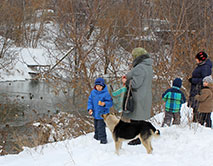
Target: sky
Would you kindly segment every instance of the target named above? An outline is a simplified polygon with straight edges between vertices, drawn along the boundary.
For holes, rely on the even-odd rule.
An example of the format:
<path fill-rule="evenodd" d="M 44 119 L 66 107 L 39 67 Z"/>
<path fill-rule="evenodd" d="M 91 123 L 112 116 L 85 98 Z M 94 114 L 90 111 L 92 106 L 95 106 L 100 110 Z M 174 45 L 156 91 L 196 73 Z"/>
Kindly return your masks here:
<path fill-rule="evenodd" d="M 26 165 L 35 166 L 131 166 L 185 166 L 213 166 L 213 130 L 200 125 L 197 123 L 189 123 L 191 115 L 191 110 L 184 104 L 181 111 L 181 125 L 177 126 L 165 127 L 164 128 L 160 127 L 165 113 L 161 113 L 150 119 L 150 120 L 155 127 L 160 130 L 161 134 L 159 138 L 153 138 L 152 142 L 153 150 L 153 154 L 147 154 L 145 148 L 141 145 L 133 146 L 127 145 L 128 141 L 124 142 L 119 156 L 116 154 L 114 144 L 111 133 L 107 127 L 107 134 L 108 144 L 102 144 L 93 138 L 94 134 L 93 132 L 77 137 L 77 138 L 55 143 L 51 143 L 33 148 L 29 148 L 25 147 L 21 153 L 13 155 L 0 156 L 0 166 L 22 166 Z"/>

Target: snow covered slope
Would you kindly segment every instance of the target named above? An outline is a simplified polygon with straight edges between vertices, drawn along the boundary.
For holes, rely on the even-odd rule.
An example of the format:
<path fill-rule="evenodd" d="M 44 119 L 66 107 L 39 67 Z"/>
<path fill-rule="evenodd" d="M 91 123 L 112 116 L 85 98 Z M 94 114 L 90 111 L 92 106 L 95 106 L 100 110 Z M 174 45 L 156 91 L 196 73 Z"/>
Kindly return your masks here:
<path fill-rule="evenodd" d="M 147 166 L 213 166 L 213 130 L 194 123 L 191 124 L 161 128 L 159 123 L 153 123 L 156 128 L 160 129 L 161 135 L 159 139 L 154 138 L 152 142 L 153 148 L 153 154 L 147 154 L 145 149 L 142 145 L 134 146 L 128 146 L 126 141 L 123 146 L 119 156 L 115 154 L 114 143 L 110 131 L 107 129 L 108 144 L 104 145 L 93 139 L 94 132 L 77 138 L 61 142 L 49 144 L 31 149 L 26 147 L 24 151 L 17 155 L 0 156 L 0 166 L 22 166 L 26 165 L 37 166 L 142 166 L 140 165 Z M 163 117 L 162 113 L 156 117 L 156 122 L 162 121 Z"/>

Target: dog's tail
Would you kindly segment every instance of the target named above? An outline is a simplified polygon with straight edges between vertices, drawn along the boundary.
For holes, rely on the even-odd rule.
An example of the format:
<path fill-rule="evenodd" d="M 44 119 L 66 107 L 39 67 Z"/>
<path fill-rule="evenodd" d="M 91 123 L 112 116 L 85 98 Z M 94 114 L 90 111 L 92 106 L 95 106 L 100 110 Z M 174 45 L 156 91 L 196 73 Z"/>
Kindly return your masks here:
<path fill-rule="evenodd" d="M 157 129 L 154 133 L 155 138 L 156 137 L 160 136 L 160 131 Z"/>
<path fill-rule="evenodd" d="M 160 131 L 157 129 L 149 122 L 150 123 L 148 123 L 151 130 L 153 136 L 156 137 L 160 136 Z"/>
<path fill-rule="evenodd" d="M 158 130 L 156 130 L 155 133 L 155 135 L 160 135 L 160 131 Z"/>

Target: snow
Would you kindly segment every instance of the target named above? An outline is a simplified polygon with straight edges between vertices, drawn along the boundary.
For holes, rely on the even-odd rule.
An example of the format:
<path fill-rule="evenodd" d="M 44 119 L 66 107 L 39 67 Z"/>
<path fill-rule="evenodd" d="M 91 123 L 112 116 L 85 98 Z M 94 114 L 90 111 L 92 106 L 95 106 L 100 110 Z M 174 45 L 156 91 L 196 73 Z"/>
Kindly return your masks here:
<path fill-rule="evenodd" d="M 0 156 L 0 166 L 21 166 L 25 165 L 36 166 L 107 166 L 142 166 L 140 165 L 149 166 L 213 166 L 213 130 L 202 126 L 196 123 L 191 123 L 191 110 L 184 104 L 181 111 L 182 118 L 181 119 L 181 126 L 159 127 L 163 119 L 163 113 L 160 113 L 150 120 L 161 132 L 161 136 L 157 139 L 152 139 L 153 153 L 151 154 L 147 154 L 145 149 L 142 145 L 132 146 L 127 145 L 127 141 L 123 145 L 119 157 L 115 152 L 114 143 L 110 132 L 107 128 L 107 133 L 108 143 L 104 145 L 93 139 L 94 133 L 91 133 L 77 137 L 77 138 L 55 143 L 51 143 L 33 148 L 29 148 L 25 147 L 21 153 L 15 155 L 9 154 L 11 155 Z M 27 65 L 33 65 L 37 64 L 48 65 L 52 63 L 45 53 L 43 49 L 22 49 L 13 68 L 7 72 L 0 70 L 0 81 L 23 80 L 32 78 L 28 73 L 30 70 Z M 213 114 L 211 118 L 213 119 Z"/>
<path fill-rule="evenodd" d="M 50 57 L 49 59 L 47 55 L 44 50 L 45 49 L 39 49 L 28 48 L 24 49 L 21 49 L 20 53 L 21 59 L 23 64 L 24 63 L 28 65 L 37 65 L 35 64 L 44 65 L 49 65 L 51 64 Z"/>
<path fill-rule="evenodd" d="M 16 52 L 15 58 L 10 66 L 10 69 L 8 66 L 5 70 L 5 68 L 0 68 L 0 80 L 1 82 L 6 81 L 15 81 L 19 80 L 20 81 L 32 79 L 31 74 L 30 76 L 29 72 L 34 73 L 39 73 L 39 71 L 33 70 L 33 69 L 27 66 L 32 65 L 39 65 L 44 67 L 41 70 L 41 72 L 47 71 L 48 67 L 46 66 L 52 67 L 68 52 L 70 52 L 70 50 L 61 52 L 58 50 L 52 49 L 51 53 L 47 50 L 43 48 L 18 48 L 16 47 L 12 49 Z M 124 61 L 123 57 L 125 57 L 125 61 L 127 60 L 128 54 L 124 49 L 120 48 L 114 51 L 114 55 L 118 54 L 122 55 L 121 60 L 120 58 L 116 59 L 114 63 L 117 63 L 117 68 L 119 68 L 120 72 L 116 72 L 118 76 L 124 74 L 124 71 L 128 70 L 128 66 L 124 64 L 120 63 L 120 61 Z M 100 61 L 100 65 L 97 65 L 96 74 L 97 76 L 101 76 L 101 72 L 99 71 L 103 71 L 103 66 Z M 92 52 L 89 56 L 90 61 L 91 61 L 97 60 L 97 54 Z M 63 70 L 57 71 L 58 75 L 60 73 L 63 77 L 67 75 L 67 73 L 69 78 L 70 76 L 67 72 L 63 72 Z M 99 47 L 97 47 L 95 52 L 99 52 L 100 53 L 101 51 Z M 64 58 L 63 62 L 65 62 L 63 67 L 66 68 L 66 61 Z M 89 63 L 88 70 L 89 73 L 90 71 L 91 63 Z M 92 48 L 88 48 L 86 49 L 90 49 Z"/>
<path fill-rule="evenodd" d="M 24 48 L 16 48 L 16 49 L 18 53 L 16 57 L 16 61 L 15 61 L 13 66 L 11 69 L 7 70 L 0 69 L 0 81 L 9 81 L 24 80 L 33 78 L 27 73 L 33 71 L 26 65 L 50 65 L 55 62 L 52 62 L 52 59 L 50 59 L 44 49 L 40 49 Z"/>
<path fill-rule="evenodd" d="M 153 149 L 154 149 L 152 154 L 147 154 L 145 148 L 141 145 L 135 146 L 131 146 L 124 142 L 119 155 L 115 154 L 114 142 L 111 134 L 107 127 L 107 132 L 108 144 L 101 144 L 93 138 L 94 133 L 91 133 L 77 137 L 77 138 L 55 143 L 48 144 L 34 148 L 24 148 L 24 151 L 16 155 L 8 155 L 0 157 L 0 166 L 21 166 L 25 165 L 38 166 L 110 166 L 142 166 L 140 165 L 149 166 L 209 166 L 213 165 L 213 130 L 202 126 L 196 123 L 185 123 L 190 120 L 191 110 L 185 104 L 182 108 L 181 113 L 182 117 L 181 121 L 181 125 L 161 128 L 160 125 L 163 119 L 163 113 L 160 113 L 150 120 L 154 125 L 154 126 L 160 130 L 161 134 L 160 138 L 153 138 L 152 143 Z"/>

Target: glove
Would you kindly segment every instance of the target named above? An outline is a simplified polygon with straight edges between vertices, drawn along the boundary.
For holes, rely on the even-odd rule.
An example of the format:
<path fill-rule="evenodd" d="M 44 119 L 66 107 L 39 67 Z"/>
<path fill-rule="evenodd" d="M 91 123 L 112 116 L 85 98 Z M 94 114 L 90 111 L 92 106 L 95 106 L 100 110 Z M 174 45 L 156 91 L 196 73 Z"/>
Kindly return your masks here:
<path fill-rule="evenodd" d="M 93 110 L 91 109 L 88 111 L 89 115 L 92 115 L 93 114 Z"/>
<path fill-rule="evenodd" d="M 122 76 L 122 81 L 124 87 L 126 83 L 126 80 L 127 82 L 126 76 Z"/>
<path fill-rule="evenodd" d="M 188 80 L 191 84 L 192 82 L 192 78 L 189 78 Z"/>

